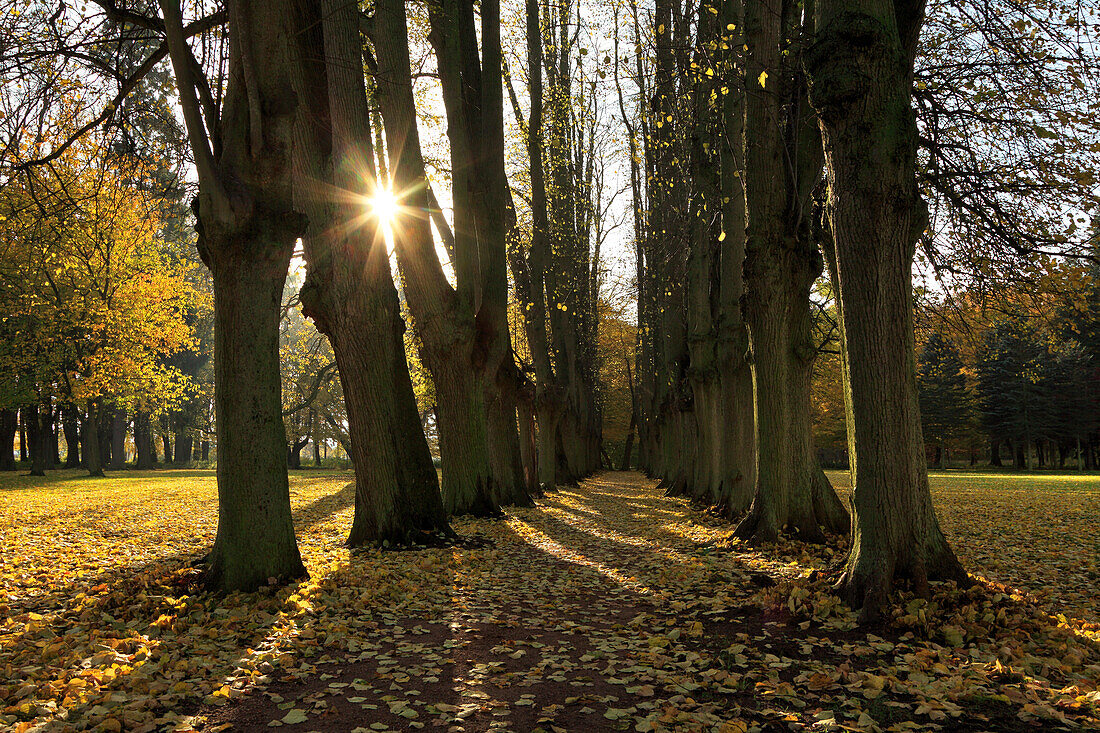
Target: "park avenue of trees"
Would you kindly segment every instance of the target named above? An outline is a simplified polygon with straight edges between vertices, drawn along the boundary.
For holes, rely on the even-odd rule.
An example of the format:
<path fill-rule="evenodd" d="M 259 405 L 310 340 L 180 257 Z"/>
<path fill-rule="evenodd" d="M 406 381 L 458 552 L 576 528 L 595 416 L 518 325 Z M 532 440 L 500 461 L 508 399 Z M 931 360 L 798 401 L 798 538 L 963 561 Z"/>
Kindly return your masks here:
<path fill-rule="evenodd" d="M 316 461 L 337 445 L 356 471 L 350 547 L 452 542 L 451 516 L 495 517 L 606 467 L 639 467 L 673 493 L 715 508 L 751 543 L 852 533 L 850 552 L 834 570 L 837 593 L 868 619 L 877 618 L 896 584 L 971 583 L 940 529 L 928 486 L 928 464 L 957 459 L 1095 468 L 1100 451 L 1100 290 L 1093 222 L 1100 151 L 1096 4 L 871 0 L 561 0 L 370 0 L 92 0 L 86 4 L 4 1 L 0 6 L 0 283 L 0 467 L 13 468 L 15 437 L 36 474 L 65 459 L 94 473 L 159 460 L 180 464 L 217 457 L 218 537 L 203 561 L 210 590 L 248 590 L 305 575 L 292 520 L 288 473 L 311 443 Z M 846 508 L 827 479 L 822 462 L 847 462 L 855 496 Z"/>

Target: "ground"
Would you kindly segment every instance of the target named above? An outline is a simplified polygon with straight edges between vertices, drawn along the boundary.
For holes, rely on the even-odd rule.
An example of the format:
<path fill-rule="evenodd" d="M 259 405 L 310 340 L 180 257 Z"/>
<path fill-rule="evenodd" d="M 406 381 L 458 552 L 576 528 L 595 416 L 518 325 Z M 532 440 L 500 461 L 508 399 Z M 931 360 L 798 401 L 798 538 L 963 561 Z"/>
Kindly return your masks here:
<path fill-rule="evenodd" d="M 161 471 L 94 480 L 59 471 L 44 481 L 7 473 L 0 484 L 0 729 L 27 730 L 361 730 L 522 731 L 681 730 L 687 731 L 886 730 L 1004 731 L 1100 728 L 1100 476 L 954 474 L 933 477 L 934 499 L 949 537 L 979 584 L 965 592 L 938 586 L 932 603 L 900 595 L 889 624 L 862 630 L 816 574 L 844 552 L 842 542 L 818 549 L 789 543 L 754 550 L 731 538 L 731 524 L 660 492 L 639 473 L 606 473 L 546 497 L 533 509 L 510 510 L 505 520 L 460 520 L 454 524 L 466 541 L 456 548 L 348 553 L 341 545 L 351 520 L 353 495 L 346 472 L 295 471 L 291 483 L 296 525 L 310 580 L 249 595 L 215 596 L 198 592 L 192 563 L 212 542 L 216 526 L 216 485 L 211 472 Z"/>

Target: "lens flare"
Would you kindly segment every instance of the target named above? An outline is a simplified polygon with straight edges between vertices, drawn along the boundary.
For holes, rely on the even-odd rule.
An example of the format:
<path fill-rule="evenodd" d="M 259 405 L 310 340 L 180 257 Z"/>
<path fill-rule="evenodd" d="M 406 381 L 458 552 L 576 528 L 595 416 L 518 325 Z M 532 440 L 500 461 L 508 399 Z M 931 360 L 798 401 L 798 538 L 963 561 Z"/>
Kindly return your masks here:
<path fill-rule="evenodd" d="M 380 188 L 375 194 L 368 199 L 368 206 L 370 210 L 383 226 L 390 226 L 398 214 L 399 206 L 397 199 L 391 190 L 387 188 Z"/>

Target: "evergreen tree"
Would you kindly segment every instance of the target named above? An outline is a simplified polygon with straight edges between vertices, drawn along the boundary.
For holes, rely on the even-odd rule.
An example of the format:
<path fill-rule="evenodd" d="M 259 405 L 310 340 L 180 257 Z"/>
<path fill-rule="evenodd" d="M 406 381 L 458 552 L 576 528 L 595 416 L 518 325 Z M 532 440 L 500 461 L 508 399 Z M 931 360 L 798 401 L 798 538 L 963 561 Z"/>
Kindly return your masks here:
<path fill-rule="evenodd" d="M 997 324 L 984 339 L 977 362 L 979 402 L 984 426 L 993 438 L 1010 441 L 1028 464 L 1028 448 L 1034 440 L 1051 437 L 1051 428 L 1055 421 L 1055 409 L 1050 400 L 1051 356 L 1048 348 L 1033 328 L 1020 320 L 1008 320 Z"/>
<path fill-rule="evenodd" d="M 941 455 L 951 440 L 958 438 L 965 429 L 971 413 L 971 398 L 963 371 L 963 363 L 955 346 L 937 331 L 932 333 L 921 352 L 918 364 L 918 384 L 923 433 L 926 441 L 936 446 Z"/>

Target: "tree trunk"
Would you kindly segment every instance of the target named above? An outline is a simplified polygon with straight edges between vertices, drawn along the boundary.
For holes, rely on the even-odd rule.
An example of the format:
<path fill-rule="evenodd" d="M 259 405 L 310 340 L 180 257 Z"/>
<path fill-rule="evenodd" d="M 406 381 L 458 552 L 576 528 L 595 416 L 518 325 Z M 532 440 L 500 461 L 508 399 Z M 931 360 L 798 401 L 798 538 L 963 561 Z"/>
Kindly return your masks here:
<path fill-rule="evenodd" d="M 487 413 L 489 437 L 490 466 L 497 495 L 496 500 L 498 504 L 506 506 L 533 506 L 525 476 L 517 419 L 518 400 L 517 396 L 519 376 L 509 342 L 508 350 L 496 372 L 495 386 L 486 389 Z"/>
<path fill-rule="evenodd" d="M 484 351 L 486 417 L 488 430 L 489 460 L 498 505 L 532 506 L 524 479 L 517 423 L 517 394 L 520 376 L 512 349 L 508 320 L 508 282 L 506 248 L 509 221 L 514 221 L 505 167 L 505 155 L 500 0 L 482 0 L 480 9 L 482 54 L 480 89 L 468 82 L 463 88 L 480 92 L 480 98 L 469 99 L 463 108 L 468 121 L 467 132 L 474 155 L 470 172 L 476 185 L 473 212 L 478 219 L 478 250 L 480 261 L 481 304 L 477 314 L 478 339 Z M 478 81 L 479 75 L 472 69 L 464 78 L 467 82 Z M 472 1 L 466 16 L 473 18 Z M 468 49 L 476 55 L 476 43 Z"/>
<path fill-rule="evenodd" d="M 112 438 L 112 416 L 113 410 L 104 409 L 101 402 L 96 409 L 98 422 L 97 429 L 99 442 L 100 458 L 100 465 L 107 468 L 112 462 L 113 451 Z"/>
<path fill-rule="evenodd" d="M 751 341 L 755 407 L 756 484 L 751 511 L 739 525 L 735 534 L 756 543 L 776 541 L 784 525 L 808 539 L 819 539 L 819 529 L 808 511 L 792 515 L 792 509 L 809 509 L 809 486 L 796 481 L 795 461 L 802 457 L 792 454 L 790 390 L 792 379 L 790 354 L 795 346 L 791 343 L 792 293 L 787 281 L 793 271 L 793 242 L 784 234 L 780 129 L 774 123 L 779 117 L 779 94 L 777 90 L 753 89 L 746 93 L 745 153 L 747 220 L 744 268 L 745 282 L 744 313 Z M 754 85 L 763 73 L 779 81 L 778 43 L 781 15 L 777 2 L 746 3 L 747 84 Z M 792 497 L 792 489 L 806 494 Z"/>
<path fill-rule="evenodd" d="M 65 468 L 79 468 L 82 463 L 80 453 L 80 434 L 78 412 L 72 404 L 64 406 L 62 427 L 66 446 Z"/>
<path fill-rule="evenodd" d="M 111 411 L 111 424 L 110 428 L 111 440 L 111 456 L 110 469 L 121 469 L 125 467 L 126 461 L 126 448 L 125 443 L 127 428 L 127 414 L 125 410 L 116 406 Z"/>
<path fill-rule="evenodd" d="M 201 443 L 201 460 L 204 462 L 208 462 L 210 459 L 210 440 L 203 440 Z"/>
<path fill-rule="evenodd" d="M 479 64 L 473 4 L 464 0 L 445 0 L 430 15 L 432 26 L 431 38 L 439 63 L 452 165 L 454 212 L 454 263 L 460 304 L 471 296 L 475 316 L 469 366 L 460 365 L 477 373 L 474 379 L 484 394 L 472 397 L 471 407 L 481 407 L 483 414 L 470 416 L 484 421 L 487 460 L 495 503 L 529 505 L 523 483 L 516 419 L 514 358 L 508 333 L 508 290 L 505 248 L 507 225 L 506 200 L 508 196 L 504 159 L 499 0 L 486 0 L 481 4 L 482 36 L 482 60 Z M 445 421 L 439 428 L 442 442 Z"/>
<path fill-rule="evenodd" d="M 60 456 L 60 434 L 58 423 L 62 412 L 60 404 L 55 407 L 51 407 L 47 415 L 48 437 L 47 435 L 49 462 L 50 460 L 49 468 L 55 468 L 60 467 L 62 463 Z"/>
<path fill-rule="evenodd" d="M 717 321 L 717 366 L 720 377 L 719 386 L 718 419 L 723 422 L 719 450 L 720 455 L 718 505 L 727 517 L 739 515 L 751 506 L 756 483 L 755 430 L 753 379 L 749 355 L 749 337 L 742 306 L 745 293 L 744 270 L 746 239 L 746 203 L 744 185 L 745 167 L 744 163 L 745 97 L 744 93 L 730 93 L 722 96 L 725 131 L 720 143 L 722 233 L 724 237 L 720 243 L 720 311 Z M 742 58 L 743 2 L 727 2 L 719 5 L 719 30 L 728 49 L 721 57 L 726 76 L 735 74 L 735 66 Z"/>
<path fill-rule="evenodd" d="M 863 619 L 877 619 L 897 577 L 911 577 L 919 594 L 927 595 L 929 579 L 970 582 L 941 531 L 930 498 L 917 394 L 914 355 L 911 272 L 915 243 L 928 221 L 915 179 L 917 130 L 910 100 L 913 60 L 923 12 L 919 4 L 897 10 L 888 0 L 852 3 L 847 0 L 820 0 L 816 42 L 806 58 L 813 104 L 819 114 L 828 171 L 828 211 L 836 257 L 838 305 L 842 313 L 853 433 L 850 459 L 854 477 L 854 533 L 850 552 L 838 588 L 850 606 L 862 608 Z"/>
<path fill-rule="evenodd" d="M 298 202 L 311 218 L 311 226 L 303 240 L 309 273 L 301 293 L 305 313 L 330 340 L 339 370 L 347 413 L 350 442 L 348 446 L 356 477 L 355 511 L 348 546 L 421 543 L 435 536 L 450 533 L 430 452 L 420 422 L 404 349 L 404 326 L 379 220 L 362 221 L 359 200 L 336 203 L 312 200 Z M 357 8 L 339 0 L 323 0 L 320 14 L 300 39 L 303 44 L 324 44 L 326 64 L 307 63 L 299 92 L 310 103 L 304 106 L 296 161 L 300 170 L 319 180 L 329 178 L 336 189 L 370 194 L 362 180 L 377 181 L 362 61 Z M 313 59 L 305 47 L 303 57 Z"/>
<path fill-rule="evenodd" d="M 631 412 L 631 414 L 624 446 L 623 455 L 619 468 L 620 471 L 630 471 L 634 439 L 635 439 L 635 432 L 637 424 L 637 410 L 635 406 Z"/>
<path fill-rule="evenodd" d="M 810 305 L 811 287 L 822 272 L 822 258 L 811 232 L 811 201 L 821 176 L 822 160 L 820 134 L 806 99 L 806 83 L 800 67 L 801 42 L 785 49 L 785 39 L 808 35 L 812 6 L 803 16 L 786 4 L 771 1 L 745 3 L 744 44 L 746 60 L 744 159 L 747 222 L 744 264 L 745 288 L 744 311 L 752 347 L 756 432 L 756 486 L 749 514 L 736 529 L 739 536 L 754 541 L 772 541 L 784 527 L 806 541 L 824 541 L 821 525 L 836 533 L 848 530 L 848 515 L 821 470 L 813 444 L 810 405 L 811 378 L 816 354 Z"/>
<path fill-rule="evenodd" d="M 30 408 L 24 406 L 19 409 L 18 428 L 20 443 L 20 462 L 26 462 L 29 458 L 29 417 L 27 413 Z"/>
<path fill-rule="evenodd" d="M 0 409 L 0 471 L 11 471 L 16 469 L 14 454 L 14 442 L 18 429 L 18 421 L 17 412 L 12 409 Z M 1080 457 L 1080 449 L 1077 456 Z"/>
<path fill-rule="evenodd" d="M 94 400 L 89 400 L 86 407 L 86 417 L 84 423 L 85 466 L 91 477 L 104 477 L 101 449 L 101 437 L 100 433 L 101 423 L 100 405 Z"/>
<path fill-rule="evenodd" d="M 293 206 L 293 191 L 303 183 L 294 177 L 291 158 L 299 100 L 291 83 L 302 63 L 295 44 L 300 29 L 296 0 L 227 1 L 228 34 L 227 83 L 218 120 L 204 120 L 194 60 L 185 35 L 179 0 L 159 0 L 182 113 L 194 157 L 199 186 L 193 205 L 196 215 L 200 256 L 213 274 L 215 406 L 217 431 L 219 516 L 217 536 L 207 564 L 205 583 L 210 590 L 250 591 L 273 580 L 295 579 L 306 574 L 294 536 L 287 475 L 279 361 L 279 327 L 282 291 L 295 243 L 305 231 L 306 220 Z"/>
<path fill-rule="evenodd" d="M 518 418 L 521 459 L 524 475 L 524 480 L 527 494 L 530 498 L 539 494 L 538 449 L 537 428 L 535 406 L 535 386 L 525 378 L 518 394 Z"/>
<path fill-rule="evenodd" d="M 258 241 L 220 242 L 218 250 L 231 254 L 251 249 L 270 253 L 267 261 L 226 256 L 214 261 L 215 321 L 214 358 L 216 384 L 223 386 L 215 394 L 218 458 L 219 517 L 217 535 L 206 572 L 205 583 L 211 588 L 250 591 L 268 583 L 269 579 L 286 580 L 306 575 L 296 543 L 291 513 L 285 449 L 286 437 L 281 415 L 281 387 L 279 357 L 279 322 L 281 298 L 291 251 L 284 243 L 291 235 L 272 226 L 276 222 L 258 221 Z M 274 238 L 276 242 L 264 242 L 263 235 Z"/>
<path fill-rule="evenodd" d="M 288 468 L 297 470 L 301 468 L 301 450 L 305 444 L 298 440 L 295 440 L 287 446 L 287 460 Z"/>
<path fill-rule="evenodd" d="M 394 242 L 407 301 L 423 345 L 424 360 L 435 382 L 439 406 L 438 431 L 443 474 L 442 489 L 444 507 L 448 513 L 499 516 L 489 456 L 483 363 L 474 363 L 485 356 L 476 343 L 475 317 L 479 254 L 473 250 L 469 231 L 461 241 L 456 231 L 455 264 L 457 290 L 449 285 L 436 254 L 429 219 L 414 215 L 400 217 L 393 225 Z M 427 211 L 426 176 L 416 123 L 416 112 L 412 89 L 405 8 L 402 0 L 380 0 L 376 6 L 372 37 L 378 58 L 376 81 L 385 130 L 394 190 L 401 192 L 404 207 L 413 212 Z M 461 180 L 454 187 L 461 193 Z"/>
<path fill-rule="evenodd" d="M 192 452 L 193 434 L 187 422 L 184 412 L 178 412 L 175 417 L 175 443 L 173 457 L 176 464 L 181 466 L 185 466 L 190 463 Z"/>
<path fill-rule="evenodd" d="M 144 410 L 139 407 L 135 414 L 134 421 L 135 460 L 134 468 L 138 470 L 151 470 L 155 467 L 154 440 L 152 433 L 150 415 Z"/>
<path fill-rule="evenodd" d="M 1001 441 L 994 439 L 990 439 L 989 449 L 990 453 L 990 466 L 1000 467 L 1003 465 L 1001 460 L 1000 449 Z"/>
<path fill-rule="evenodd" d="M 45 472 L 49 465 L 49 437 L 50 433 L 47 414 L 51 408 L 47 405 L 35 405 L 30 408 L 27 424 L 27 438 L 29 447 L 31 467 L 30 476 L 45 476 Z"/>
<path fill-rule="evenodd" d="M 538 453 L 537 457 L 539 480 L 539 491 L 543 493 L 554 490 L 557 486 L 558 460 L 558 421 L 560 417 L 560 409 L 558 400 L 553 396 L 547 396 L 545 391 L 537 402 L 538 444 Z"/>

